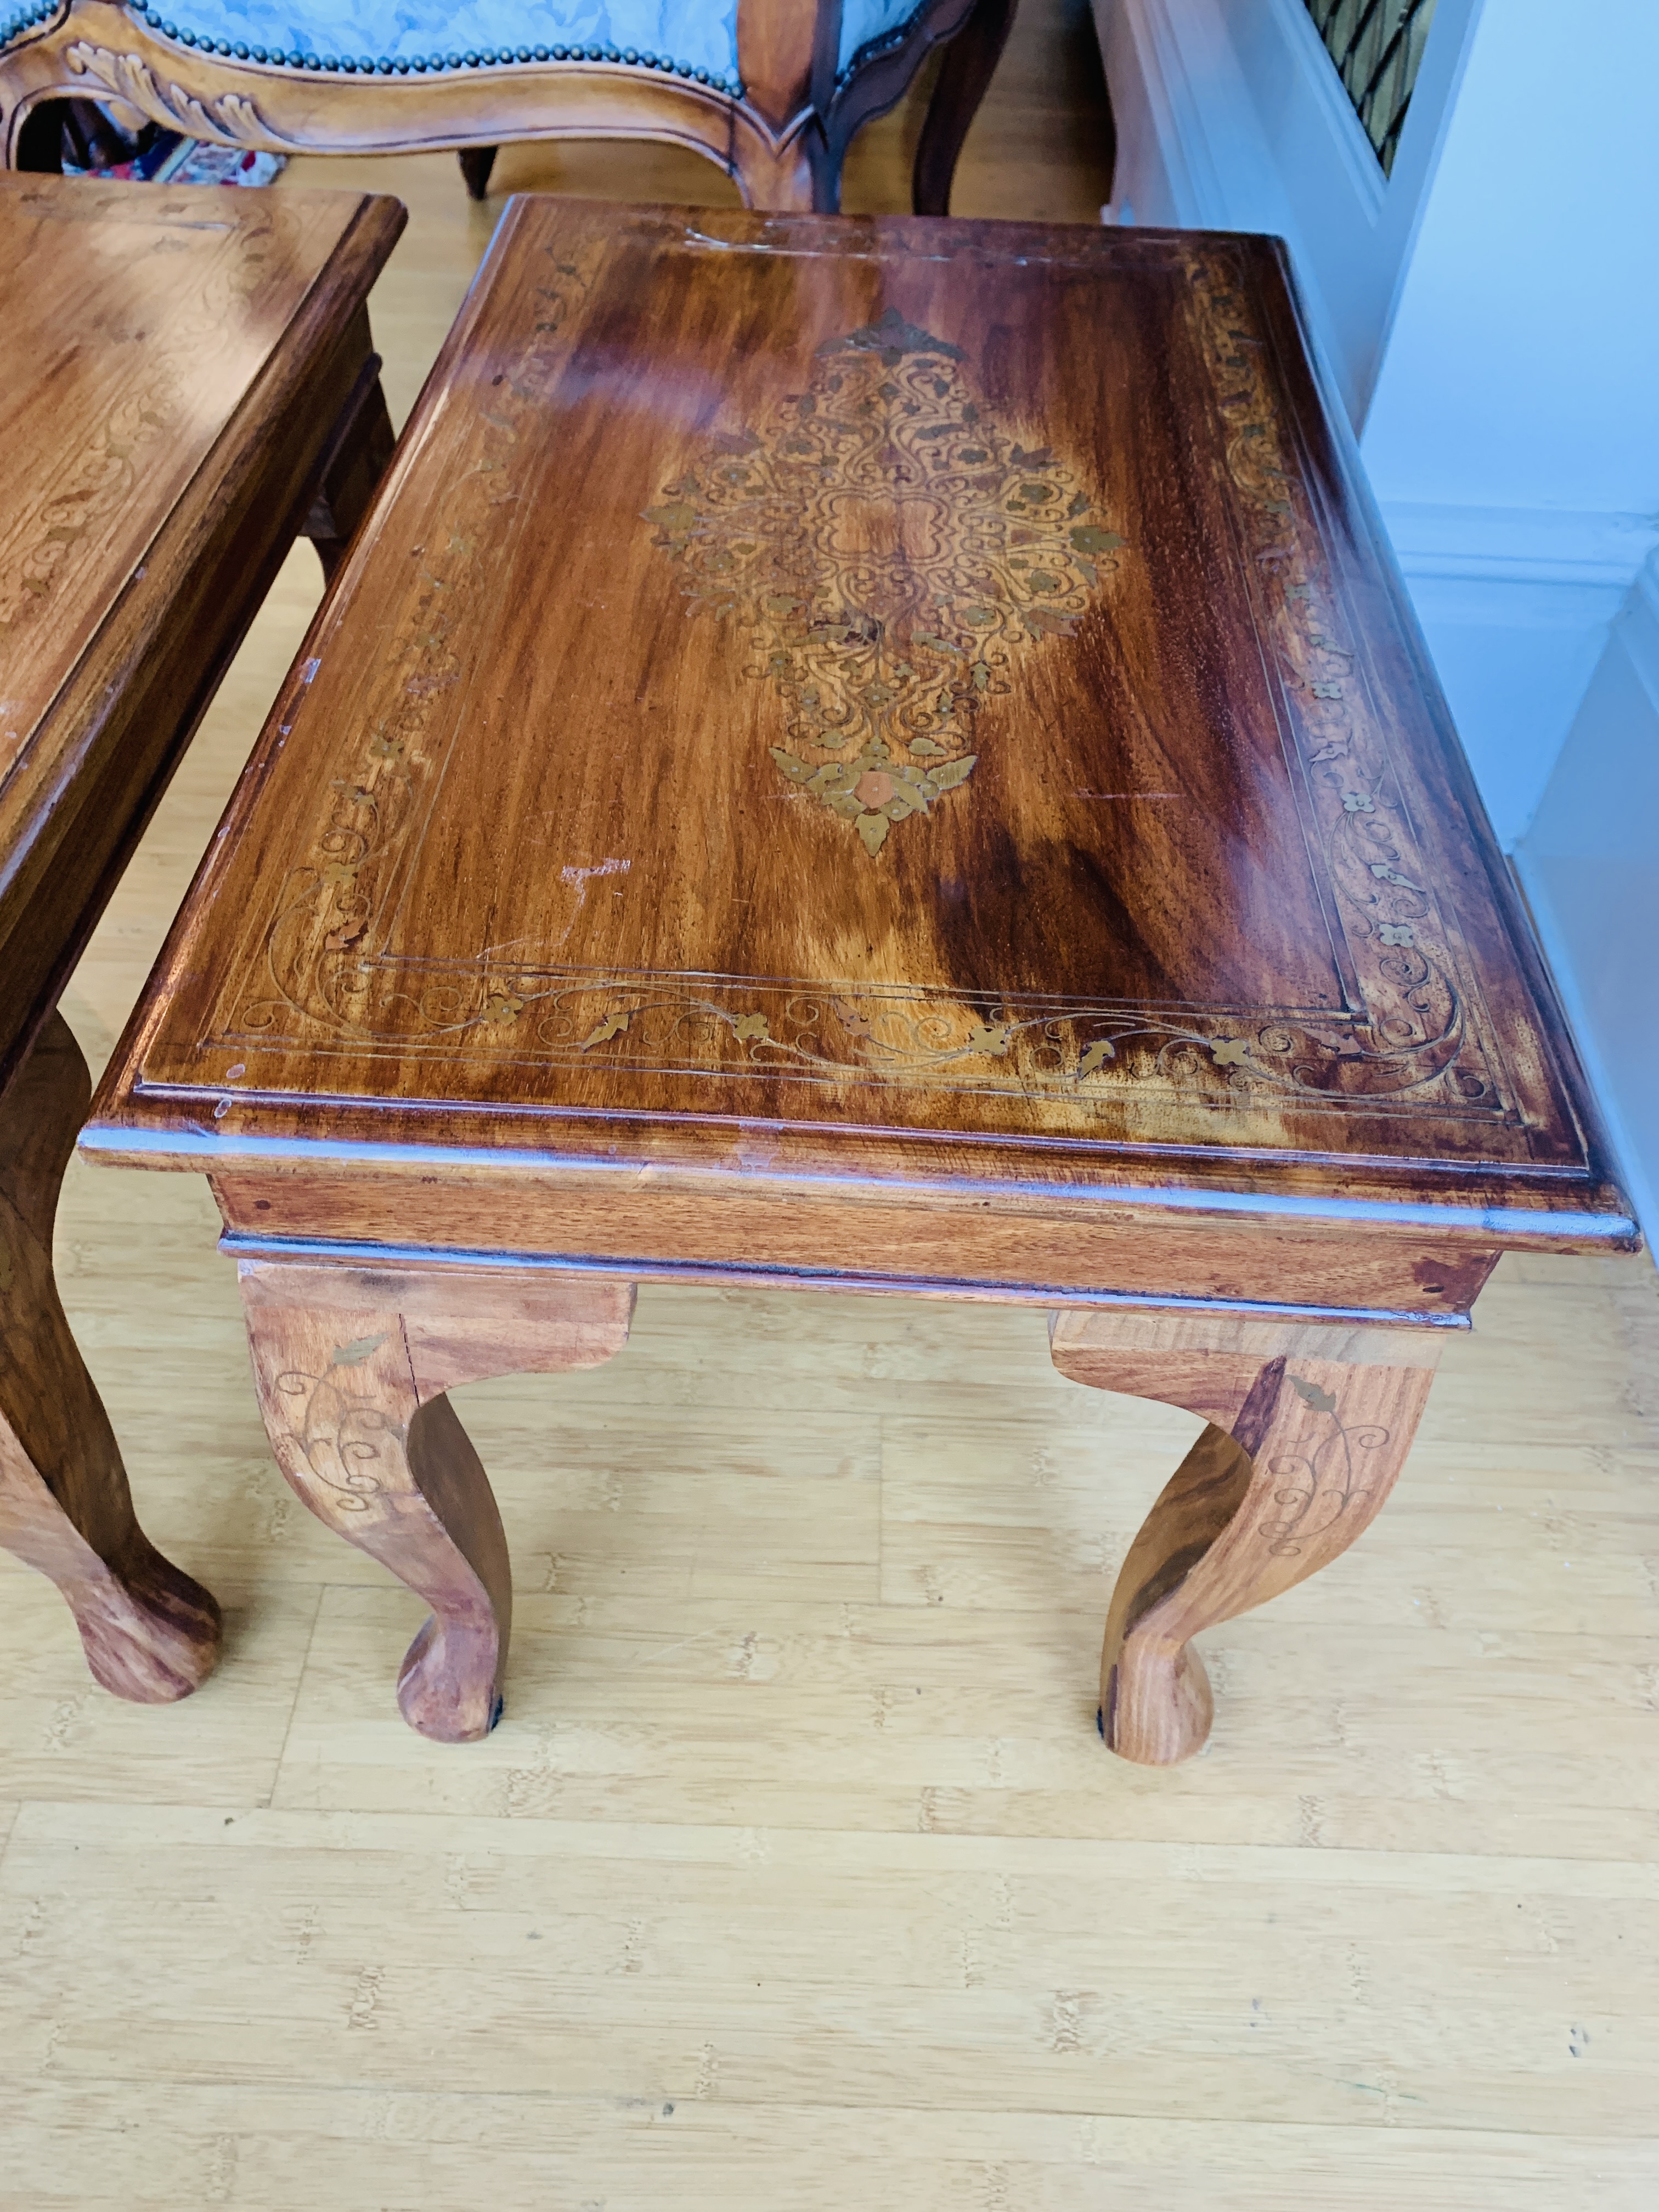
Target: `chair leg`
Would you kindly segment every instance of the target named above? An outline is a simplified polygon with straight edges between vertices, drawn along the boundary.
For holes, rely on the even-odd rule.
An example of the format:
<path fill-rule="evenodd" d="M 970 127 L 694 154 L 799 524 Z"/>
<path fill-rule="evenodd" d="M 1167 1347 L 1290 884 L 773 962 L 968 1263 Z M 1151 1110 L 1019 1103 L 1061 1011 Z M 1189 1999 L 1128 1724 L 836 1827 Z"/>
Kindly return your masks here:
<path fill-rule="evenodd" d="M 459 151 L 458 158 L 469 196 L 475 201 L 483 202 L 487 197 L 489 184 L 498 149 L 494 146 L 465 148 Z"/>
<path fill-rule="evenodd" d="M 913 173 L 913 206 L 916 215 L 947 216 L 955 167 L 963 143 L 998 64 L 1014 19 L 1018 0 L 979 0 L 963 27 L 945 48 L 942 64 L 921 135 Z"/>

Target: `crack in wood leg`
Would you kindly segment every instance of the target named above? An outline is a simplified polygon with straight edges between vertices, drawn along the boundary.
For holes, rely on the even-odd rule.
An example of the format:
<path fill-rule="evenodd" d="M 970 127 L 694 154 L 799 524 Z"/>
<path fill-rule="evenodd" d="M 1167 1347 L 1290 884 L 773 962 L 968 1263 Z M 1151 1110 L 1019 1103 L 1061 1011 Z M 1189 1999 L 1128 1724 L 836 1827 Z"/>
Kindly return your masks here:
<path fill-rule="evenodd" d="M 167 1703 L 188 1695 L 214 1668 L 221 1643 L 220 1613 L 213 1596 L 158 1553 L 137 1524 L 116 1437 L 64 1315 L 52 1268 L 52 1235 L 60 1184 L 91 1093 L 87 1067 L 68 1025 L 54 1012 L 0 1103 L 0 1544 L 57 1584 L 76 1618 L 90 1671 L 104 1687 L 133 1702 Z"/>
<path fill-rule="evenodd" d="M 629 1285 L 545 1281 L 490 1271 L 374 1271 L 244 1261 L 240 1272 L 259 1403 L 275 1455 L 292 1488 L 316 1516 L 424 1597 L 433 1611 L 407 1651 L 398 1679 L 398 1705 L 411 1728 L 440 1741 L 476 1741 L 499 1720 L 513 1602 L 507 1547 L 489 1481 L 445 1392 L 457 1383 L 517 1371 L 553 1372 L 600 1364 L 625 1344 L 634 1296 Z"/>
<path fill-rule="evenodd" d="M 1101 1731 L 1110 1748 L 1142 1764 L 1172 1764 L 1192 1755 L 1207 1739 L 1214 1711 L 1209 1680 L 1190 1639 L 1200 1632 L 1259 1606 L 1326 1565 L 1352 1543 L 1380 1510 L 1402 1466 L 1428 1394 L 1440 1346 L 1427 1334 L 1088 1314 L 1056 1316 L 1050 1328 L 1054 1364 L 1074 1381 L 1181 1405 L 1206 1416 L 1208 1425 L 1153 1506 L 1130 1548 L 1113 1592 L 1102 1655 Z"/>

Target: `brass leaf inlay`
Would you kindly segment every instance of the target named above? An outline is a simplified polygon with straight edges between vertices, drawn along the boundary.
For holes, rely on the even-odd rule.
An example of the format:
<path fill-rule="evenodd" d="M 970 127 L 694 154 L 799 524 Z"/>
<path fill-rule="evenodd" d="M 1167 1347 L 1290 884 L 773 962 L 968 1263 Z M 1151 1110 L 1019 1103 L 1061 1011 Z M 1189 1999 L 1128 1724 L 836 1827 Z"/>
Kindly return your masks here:
<path fill-rule="evenodd" d="M 964 375 L 962 349 L 917 328 L 890 307 L 876 322 L 818 347 L 806 390 L 782 399 L 761 427 L 721 436 L 710 457 L 662 488 L 660 503 L 644 511 L 659 547 L 683 566 L 692 610 L 735 620 L 746 631 L 748 675 L 769 681 L 786 702 L 787 734 L 770 757 L 789 782 L 850 824 L 872 857 L 882 850 L 891 826 L 931 808 L 973 773 L 972 722 L 986 700 L 1007 694 L 1016 659 L 1074 631 L 1125 541 L 1102 520 L 1074 472 L 1046 447 L 1027 449 L 980 406 Z"/>

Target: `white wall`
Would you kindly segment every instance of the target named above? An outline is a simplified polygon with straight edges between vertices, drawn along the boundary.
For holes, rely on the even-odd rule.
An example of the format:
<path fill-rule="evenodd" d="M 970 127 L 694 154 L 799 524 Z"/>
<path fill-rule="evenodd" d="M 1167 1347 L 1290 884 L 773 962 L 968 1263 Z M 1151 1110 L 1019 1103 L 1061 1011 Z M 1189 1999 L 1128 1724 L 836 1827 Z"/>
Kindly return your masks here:
<path fill-rule="evenodd" d="M 1640 562 L 1656 540 L 1650 516 L 1506 505 L 1466 507 L 1406 501 L 1389 495 L 1388 467 L 1372 457 L 1369 434 L 1364 447 L 1389 532 L 1495 830 L 1507 851 L 1525 834 Z"/>
<path fill-rule="evenodd" d="M 1119 136 L 1112 219 L 1146 224 L 1268 231 L 1286 239 L 1317 316 L 1329 371 L 1353 422 L 1362 421 L 1465 48 L 1480 0 L 1442 0 L 1392 173 L 1386 179 L 1302 0 L 1093 0 Z"/>
<path fill-rule="evenodd" d="M 1617 620 L 1527 835 L 1517 848 L 1516 862 L 1623 1165 L 1632 1199 L 1652 1242 L 1659 1240 L 1659 987 L 1654 976 L 1659 939 L 1659 556 L 1646 567 Z"/>
<path fill-rule="evenodd" d="M 1650 115 L 1659 73 L 1659 0 L 1439 0 L 1393 175 L 1384 179 L 1301 0 L 1094 0 L 1120 135 L 1114 215 L 1139 222 L 1273 231 L 1286 238 L 1333 381 L 1362 436 L 1362 450 L 1495 825 L 1507 847 L 1524 833 L 1620 606 L 1659 534 L 1659 415 L 1650 397 L 1659 349 L 1659 132 Z"/>
<path fill-rule="evenodd" d="M 1659 8 L 1655 0 L 1487 0 L 1478 15 L 1410 254 L 1364 429 L 1362 449 L 1498 834 L 1510 846 L 1525 832 L 1607 641 L 1610 625 L 1659 537 L 1659 133 L 1653 118 L 1659 71 Z"/>

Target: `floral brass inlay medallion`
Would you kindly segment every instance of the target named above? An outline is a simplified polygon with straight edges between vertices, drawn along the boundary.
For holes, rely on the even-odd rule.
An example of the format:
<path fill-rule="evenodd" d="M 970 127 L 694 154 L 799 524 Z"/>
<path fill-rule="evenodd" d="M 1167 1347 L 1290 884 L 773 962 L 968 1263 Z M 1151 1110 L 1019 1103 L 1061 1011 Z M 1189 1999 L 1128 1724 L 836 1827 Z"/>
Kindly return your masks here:
<path fill-rule="evenodd" d="M 399 918 L 439 789 L 465 741 L 459 699 L 522 523 L 549 392 L 606 246 L 597 233 L 580 267 L 563 259 L 545 270 L 535 326 L 475 422 L 466 465 L 455 469 L 385 657 L 396 684 L 323 797 L 307 860 L 288 873 L 276 911 L 249 920 L 258 957 L 221 1000 L 211 1042 L 272 1072 L 295 1046 L 647 1078 L 668 1074 L 767 1085 L 771 1111 L 790 1085 L 970 1092 L 1079 1121 L 1150 1095 L 1218 1115 L 1247 1137 L 1255 1112 L 1422 1116 L 1480 1124 L 1494 1156 L 1518 1122 L 1493 1025 L 1419 842 L 1365 640 L 1353 629 L 1349 586 L 1327 550 L 1261 319 L 1232 248 L 1133 246 L 1137 266 L 1156 251 L 1188 287 L 1188 329 L 1214 407 L 1213 467 L 1237 526 L 1245 591 L 1274 695 L 1334 954 L 1341 1006 L 1156 1004 L 859 976 L 785 977 L 567 964 L 561 938 L 441 953 L 399 941 Z M 776 764 L 805 802 L 842 816 L 873 852 L 974 773 L 973 718 L 1012 678 L 1015 659 L 1072 633 L 1125 550 L 1066 466 L 984 421 L 953 347 L 890 316 L 821 349 L 805 390 L 665 487 L 650 514 L 660 554 L 677 562 L 693 615 L 741 624 L 754 677 L 775 685 L 790 710 Z M 562 872 L 573 913 L 591 875 L 622 871 L 611 859 Z M 281 726 L 301 713 L 314 661 L 290 679 Z M 1090 252 L 1104 258 L 1130 250 L 1105 234 Z"/>
<path fill-rule="evenodd" d="M 645 511 L 660 547 L 684 568 L 691 609 L 734 619 L 745 632 L 749 674 L 769 680 L 786 702 L 787 733 L 770 757 L 790 781 L 854 828 L 869 854 L 879 853 L 891 829 L 967 781 L 976 763 L 972 723 L 984 702 L 1010 690 L 1009 672 L 1020 654 L 1072 634 L 1124 540 L 1103 524 L 1075 474 L 1044 447 L 1027 450 L 980 407 L 963 372 L 962 349 L 912 325 L 890 307 L 876 322 L 818 347 L 807 390 L 784 399 L 762 427 L 722 436 L 708 459 L 662 487 L 661 503 Z"/>

